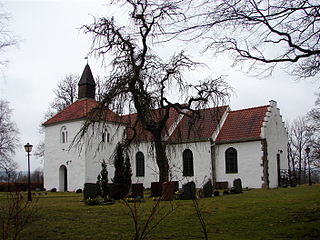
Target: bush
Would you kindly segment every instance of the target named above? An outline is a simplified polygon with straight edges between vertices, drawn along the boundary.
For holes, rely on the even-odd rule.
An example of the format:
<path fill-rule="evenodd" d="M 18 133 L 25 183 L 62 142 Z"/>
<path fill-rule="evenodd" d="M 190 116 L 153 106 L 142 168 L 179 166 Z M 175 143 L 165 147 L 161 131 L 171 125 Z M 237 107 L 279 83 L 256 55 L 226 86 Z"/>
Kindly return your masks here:
<path fill-rule="evenodd" d="M 57 192 L 57 189 L 55 188 L 53 188 L 49 191 L 52 192 Z"/>

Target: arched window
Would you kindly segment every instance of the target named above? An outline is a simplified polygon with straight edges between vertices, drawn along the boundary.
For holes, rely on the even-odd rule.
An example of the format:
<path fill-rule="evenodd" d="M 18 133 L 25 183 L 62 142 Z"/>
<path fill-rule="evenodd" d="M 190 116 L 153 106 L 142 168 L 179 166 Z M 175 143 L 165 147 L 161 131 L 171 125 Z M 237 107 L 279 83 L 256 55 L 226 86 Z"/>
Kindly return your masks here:
<path fill-rule="evenodd" d="M 235 148 L 229 147 L 225 152 L 226 171 L 226 173 L 238 173 L 237 155 L 237 152 Z"/>
<path fill-rule="evenodd" d="M 67 143 L 68 141 L 68 132 L 65 126 L 64 125 L 61 129 L 61 143 Z"/>
<path fill-rule="evenodd" d="M 136 155 L 136 177 L 144 177 L 145 175 L 145 163 L 144 154 L 142 152 L 138 152 Z"/>
<path fill-rule="evenodd" d="M 189 149 L 185 149 L 183 153 L 183 176 L 194 176 L 193 157 L 193 154 L 191 150 Z"/>
<path fill-rule="evenodd" d="M 108 142 L 109 144 L 110 140 L 110 133 L 107 132 L 107 129 L 105 129 L 105 130 L 102 134 L 102 142 Z"/>

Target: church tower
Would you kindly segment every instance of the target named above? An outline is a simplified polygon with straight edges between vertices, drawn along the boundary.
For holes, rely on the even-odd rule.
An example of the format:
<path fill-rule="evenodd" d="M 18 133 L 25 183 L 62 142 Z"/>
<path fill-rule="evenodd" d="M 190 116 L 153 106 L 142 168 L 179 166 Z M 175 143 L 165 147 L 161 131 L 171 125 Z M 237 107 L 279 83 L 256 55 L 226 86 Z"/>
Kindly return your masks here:
<path fill-rule="evenodd" d="M 79 82 L 78 85 L 78 99 L 87 98 L 91 98 L 95 99 L 95 87 L 96 85 L 90 68 L 88 64 L 85 67 Z"/>

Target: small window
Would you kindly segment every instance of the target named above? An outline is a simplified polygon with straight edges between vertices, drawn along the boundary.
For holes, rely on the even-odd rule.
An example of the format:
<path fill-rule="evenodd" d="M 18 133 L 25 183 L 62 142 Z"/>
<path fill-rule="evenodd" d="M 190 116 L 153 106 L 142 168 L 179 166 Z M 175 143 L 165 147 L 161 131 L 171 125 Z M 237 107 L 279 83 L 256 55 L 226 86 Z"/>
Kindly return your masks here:
<path fill-rule="evenodd" d="M 68 132 L 66 128 L 67 127 L 62 127 L 61 132 L 61 143 L 63 143 L 63 144 L 68 142 Z"/>
<path fill-rule="evenodd" d="M 106 129 L 102 134 L 102 142 L 108 142 L 109 144 L 110 140 L 110 135 L 107 131 Z"/>
<path fill-rule="evenodd" d="M 191 150 L 189 149 L 185 149 L 183 153 L 183 176 L 194 176 L 194 172 L 193 159 L 193 154 Z"/>
<path fill-rule="evenodd" d="M 105 137 L 106 139 L 106 135 L 104 131 L 102 134 L 102 142 L 105 142 L 106 141 Z"/>
<path fill-rule="evenodd" d="M 237 158 L 237 152 L 235 148 L 229 147 L 225 152 L 225 157 L 226 169 L 226 173 L 238 173 Z"/>
<path fill-rule="evenodd" d="M 145 175 L 145 163 L 144 154 L 142 152 L 138 152 L 136 155 L 136 177 L 144 177 Z"/>

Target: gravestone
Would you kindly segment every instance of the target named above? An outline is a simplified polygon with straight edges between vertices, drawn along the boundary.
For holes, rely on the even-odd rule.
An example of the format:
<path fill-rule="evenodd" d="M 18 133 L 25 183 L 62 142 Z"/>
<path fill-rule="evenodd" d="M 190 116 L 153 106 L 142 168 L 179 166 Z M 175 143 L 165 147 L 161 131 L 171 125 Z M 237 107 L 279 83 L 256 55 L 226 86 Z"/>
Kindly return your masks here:
<path fill-rule="evenodd" d="M 183 185 L 183 199 L 186 200 L 192 200 L 196 199 L 196 190 L 195 183 L 193 182 L 189 182 Z"/>
<path fill-rule="evenodd" d="M 240 178 L 237 179 L 236 178 L 233 182 L 233 185 L 234 193 L 242 193 L 242 183 Z"/>
<path fill-rule="evenodd" d="M 203 187 L 203 192 L 202 190 L 203 196 L 203 197 L 207 198 L 208 197 L 212 197 L 213 193 L 213 186 L 211 181 L 209 180 Z"/>
<path fill-rule="evenodd" d="M 127 185 L 126 184 L 118 183 L 110 183 L 108 184 L 110 193 L 109 194 L 110 198 L 112 198 L 116 200 L 123 199 L 128 193 Z"/>
<path fill-rule="evenodd" d="M 162 196 L 164 201 L 172 201 L 174 197 L 174 195 L 176 184 L 175 182 L 166 182 L 162 184 Z"/>
<path fill-rule="evenodd" d="M 136 184 L 132 184 L 131 187 L 131 196 L 132 198 L 136 198 L 138 197 L 143 198 L 144 196 L 144 188 L 142 183 L 134 183 Z"/>
<path fill-rule="evenodd" d="M 228 182 L 226 181 L 224 182 L 215 182 L 215 184 L 214 188 L 217 189 L 228 189 Z"/>
<path fill-rule="evenodd" d="M 162 183 L 160 182 L 151 182 L 151 197 L 161 197 L 162 195 Z"/>
<path fill-rule="evenodd" d="M 174 192 L 177 192 L 179 189 L 179 182 L 177 181 L 172 181 L 174 184 Z"/>
<path fill-rule="evenodd" d="M 91 198 L 89 199 L 97 198 L 98 196 L 98 185 L 94 183 L 85 183 L 84 186 L 83 195 L 84 193 L 84 199 L 86 199 Z"/>

